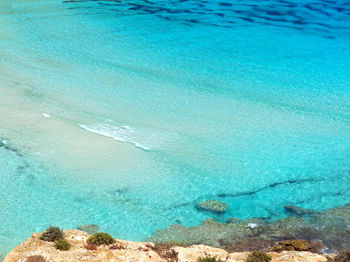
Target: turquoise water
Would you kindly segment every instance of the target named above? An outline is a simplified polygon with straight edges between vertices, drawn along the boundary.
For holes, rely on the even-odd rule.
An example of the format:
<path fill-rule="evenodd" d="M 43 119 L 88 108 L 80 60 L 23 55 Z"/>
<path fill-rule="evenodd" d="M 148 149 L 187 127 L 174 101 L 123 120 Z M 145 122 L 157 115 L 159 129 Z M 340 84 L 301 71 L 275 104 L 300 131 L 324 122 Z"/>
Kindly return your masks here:
<path fill-rule="evenodd" d="M 200 224 L 203 219 L 214 217 L 220 221 L 233 217 L 245 218 L 258 217 L 274 220 L 286 216 L 283 207 L 289 204 L 321 210 L 349 203 L 350 189 L 350 5 L 345 1 L 188 1 L 120 1 L 2 0 L 0 6 L 0 253 L 5 254 L 33 232 L 42 231 L 49 225 L 71 228 L 93 222 L 119 239 L 144 240 L 156 230 L 178 223 L 188 226 Z M 228 203 L 229 209 L 224 215 L 214 215 L 196 210 L 195 203 L 206 199 L 216 199 Z"/>

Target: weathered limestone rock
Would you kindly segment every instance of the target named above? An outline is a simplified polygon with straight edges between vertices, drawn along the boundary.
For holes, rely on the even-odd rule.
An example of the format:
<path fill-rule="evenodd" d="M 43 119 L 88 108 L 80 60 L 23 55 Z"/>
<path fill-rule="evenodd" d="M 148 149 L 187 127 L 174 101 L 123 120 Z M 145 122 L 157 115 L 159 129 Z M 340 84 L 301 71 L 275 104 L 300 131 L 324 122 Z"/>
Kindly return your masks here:
<path fill-rule="evenodd" d="M 207 200 L 205 201 L 200 202 L 197 204 L 197 208 L 216 213 L 221 213 L 225 212 L 228 207 L 229 206 L 225 203 L 214 200 Z"/>
<path fill-rule="evenodd" d="M 98 262 L 96 261 L 135 262 L 141 261 L 144 262 L 164 262 L 168 261 L 166 257 L 160 255 L 156 252 L 155 243 L 134 242 L 122 240 L 116 240 L 119 248 L 111 250 L 110 246 L 100 246 L 95 250 L 87 250 L 85 246 L 89 236 L 86 232 L 75 230 L 66 230 L 64 233 L 65 238 L 72 246 L 69 251 L 62 251 L 56 250 L 53 243 L 40 240 L 40 233 L 34 233 L 33 236 L 18 246 L 6 256 L 4 262 L 62 262 L 85 261 Z M 216 257 L 228 262 L 244 262 L 249 253 L 247 252 L 233 253 L 229 253 L 222 249 L 201 245 L 195 245 L 187 247 L 169 247 L 169 254 L 178 258 L 178 262 L 196 262 L 197 258 L 208 256 Z M 272 258 L 272 262 L 297 262 L 301 261 L 316 262 L 327 261 L 326 256 L 321 255 L 308 252 L 292 252 L 284 251 L 280 253 L 268 253 Z"/>
<path fill-rule="evenodd" d="M 31 256 L 27 258 L 26 262 L 45 262 L 45 261 L 44 257 L 43 257 L 39 255 L 34 255 L 36 256 Z"/>
<path fill-rule="evenodd" d="M 275 252 L 286 251 L 308 251 L 312 249 L 313 247 L 313 243 L 309 241 L 305 240 L 287 240 L 289 241 L 284 241 L 278 244 L 274 245 L 271 249 L 271 251 Z"/>
<path fill-rule="evenodd" d="M 281 243 L 285 245 L 289 245 L 291 246 L 297 251 L 307 251 L 311 249 L 311 243 L 309 241 L 305 240 L 292 240 L 288 241 L 285 241 Z"/>

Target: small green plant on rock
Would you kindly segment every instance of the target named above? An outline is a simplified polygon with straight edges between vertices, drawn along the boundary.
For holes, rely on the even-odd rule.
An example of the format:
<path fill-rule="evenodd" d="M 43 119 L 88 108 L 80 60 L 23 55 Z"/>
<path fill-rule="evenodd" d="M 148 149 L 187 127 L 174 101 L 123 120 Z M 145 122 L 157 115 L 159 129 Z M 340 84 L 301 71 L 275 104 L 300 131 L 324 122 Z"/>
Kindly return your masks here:
<path fill-rule="evenodd" d="M 267 262 L 271 261 L 272 258 L 264 252 L 259 251 L 255 251 L 251 253 L 250 253 L 246 260 L 246 262 Z"/>
<path fill-rule="evenodd" d="M 209 257 L 199 257 L 197 260 L 197 262 L 224 262 L 220 259 L 215 258 L 217 257 L 211 257 L 207 256 Z"/>
<path fill-rule="evenodd" d="M 69 250 L 71 246 L 70 243 L 65 240 L 61 239 L 58 240 L 55 241 L 55 243 L 54 241 L 56 249 L 63 251 L 67 251 Z"/>
<path fill-rule="evenodd" d="M 178 260 L 178 254 L 175 250 L 171 249 L 171 250 L 165 253 L 165 257 L 166 257 L 168 261 L 177 262 Z"/>
<path fill-rule="evenodd" d="M 40 239 L 45 241 L 52 242 L 57 241 L 55 240 L 63 239 L 63 233 L 61 229 L 57 227 L 50 227 L 45 230 L 45 231 L 40 237 Z"/>
<path fill-rule="evenodd" d="M 87 241 L 89 244 L 93 244 L 97 246 L 102 245 L 110 245 L 115 243 L 116 241 L 112 236 L 107 233 L 97 233 L 92 236 L 89 237 Z"/>

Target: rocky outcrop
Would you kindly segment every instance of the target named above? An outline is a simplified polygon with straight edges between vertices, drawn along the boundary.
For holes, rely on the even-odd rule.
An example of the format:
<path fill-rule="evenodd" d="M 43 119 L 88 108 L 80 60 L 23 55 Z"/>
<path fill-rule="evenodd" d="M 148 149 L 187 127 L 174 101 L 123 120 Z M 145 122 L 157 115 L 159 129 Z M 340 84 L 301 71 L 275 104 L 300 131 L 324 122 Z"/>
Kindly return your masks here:
<path fill-rule="evenodd" d="M 286 241 L 283 241 L 271 247 L 270 250 L 275 252 L 286 251 L 304 251 L 319 250 L 324 247 L 321 242 L 312 242 L 305 240 L 290 240 Z"/>
<path fill-rule="evenodd" d="M 163 243 L 185 243 L 190 245 L 200 243 L 206 245 L 222 248 L 231 252 L 259 250 L 266 250 L 275 245 L 277 241 L 281 241 L 297 239 L 305 239 L 311 241 L 321 242 L 326 250 L 330 252 L 339 252 L 350 249 L 350 204 L 344 206 L 330 209 L 310 214 L 310 210 L 303 211 L 296 209 L 304 215 L 291 216 L 275 221 L 271 221 L 264 219 L 246 219 L 230 218 L 225 222 L 209 219 L 203 220 L 200 225 L 187 227 L 179 224 L 174 224 L 164 229 L 158 230 L 153 233 L 150 240 Z"/>
<path fill-rule="evenodd" d="M 202 210 L 209 211 L 215 213 L 222 213 L 226 211 L 228 207 L 228 206 L 226 203 L 220 202 L 216 200 L 208 200 L 204 201 L 197 203 L 197 208 Z"/>
<path fill-rule="evenodd" d="M 6 256 L 4 262 L 52 262 L 89 261 L 93 262 L 102 261 L 129 262 L 133 261 L 156 262 L 176 261 L 181 262 L 196 262 L 197 258 L 207 256 L 216 257 L 228 262 L 243 262 L 248 257 L 249 252 L 229 253 L 225 250 L 202 245 L 195 245 L 186 247 L 176 246 L 161 246 L 153 243 L 139 242 L 134 242 L 122 240 L 118 240 L 113 246 L 100 246 L 95 250 L 88 250 L 86 246 L 89 235 L 85 232 L 77 230 L 67 230 L 63 232 L 65 238 L 72 246 L 69 251 L 59 251 L 54 247 L 54 243 L 40 240 L 41 233 L 35 233 Z M 294 262 L 303 261 L 316 262 L 327 261 L 327 257 L 323 255 L 307 252 L 285 251 L 278 253 L 273 252 L 269 253 L 273 262 L 287 261 Z"/>

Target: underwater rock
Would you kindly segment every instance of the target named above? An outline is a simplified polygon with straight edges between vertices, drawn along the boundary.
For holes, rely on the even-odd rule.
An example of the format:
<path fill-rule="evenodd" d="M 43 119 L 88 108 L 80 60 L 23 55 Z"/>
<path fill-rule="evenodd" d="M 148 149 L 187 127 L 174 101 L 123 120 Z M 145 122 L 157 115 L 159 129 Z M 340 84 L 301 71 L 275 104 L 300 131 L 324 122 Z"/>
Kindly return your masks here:
<path fill-rule="evenodd" d="M 306 209 L 296 206 L 292 205 L 288 205 L 284 207 L 285 210 L 290 213 L 297 215 L 302 215 L 311 214 L 315 213 L 315 211 L 311 209 Z"/>
<path fill-rule="evenodd" d="M 231 252 L 236 252 L 255 251 L 263 251 L 268 249 L 273 243 L 273 241 L 264 240 L 260 238 L 256 237 L 245 237 L 247 238 L 242 238 L 234 241 L 220 240 L 221 247 L 225 249 L 226 251 Z"/>
<path fill-rule="evenodd" d="M 268 224 L 265 231 L 259 236 L 264 239 L 286 240 L 291 239 L 320 239 L 318 231 L 313 228 L 305 218 L 299 217 L 290 217 L 283 219 L 281 219 L 273 223 Z"/>
<path fill-rule="evenodd" d="M 201 225 L 191 227 L 187 227 L 180 225 L 173 225 L 163 230 L 159 230 L 152 234 L 152 241 L 163 243 L 185 243 L 190 245 L 197 244 L 203 244 L 212 246 L 217 247 L 222 247 L 232 242 L 241 238 L 250 237 L 254 235 L 256 229 L 260 228 L 260 227 L 252 229 L 247 226 L 249 224 L 243 220 L 237 220 L 236 223 L 231 223 L 227 224 L 218 222 L 213 219 L 207 219 L 202 221 Z"/>
<path fill-rule="evenodd" d="M 313 221 L 320 220 L 322 221 L 322 223 L 326 221 L 341 221 L 347 224 L 350 224 L 350 204 L 348 204 L 343 206 L 325 210 L 314 214 L 311 218 Z"/>
<path fill-rule="evenodd" d="M 335 208 L 312 214 L 306 217 L 300 216 L 293 216 L 270 222 L 265 219 L 248 219 L 228 218 L 224 224 L 213 219 L 207 219 L 202 221 L 201 225 L 191 227 L 187 227 L 179 225 L 174 225 L 162 230 L 156 231 L 152 236 L 153 241 L 164 243 L 186 243 L 190 245 L 195 244 L 203 244 L 233 250 L 251 251 L 248 247 L 249 242 L 245 239 L 254 239 L 256 243 L 251 242 L 250 244 L 260 247 L 264 247 L 269 243 L 273 244 L 292 239 L 304 239 L 310 242 L 312 248 L 307 251 L 316 252 L 320 252 L 321 249 L 328 248 L 328 250 L 342 251 L 350 248 L 350 205 Z M 306 248 L 296 247 L 289 245 L 285 245 L 282 250 L 297 250 Z M 275 247 L 277 252 L 279 247 Z"/>
<path fill-rule="evenodd" d="M 226 203 L 220 202 L 216 200 L 207 200 L 205 201 L 204 201 L 197 203 L 197 208 L 200 209 L 216 213 L 222 213 L 226 211 L 228 207 L 228 206 Z"/>
<path fill-rule="evenodd" d="M 350 249 L 350 206 L 348 203 L 347 205 L 330 209 L 316 213 L 310 216 L 310 223 L 313 227 L 319 231 L 319 239 L 322 239 L 326 246 L 333 249 L 338 251 Z"/>
<path fill-rule="evenodd" d="M 342 252 L 335 257 L 333 261 L 336 262 L 346 262 L 350 261 L 350 251 L 346 251 Z"/>
<path fill-rule="evenodd" d="M 85 232 L 89 234 L 89 235 L 93 235 L 99 231 L 99 226 L 95 224 L 86 224 L 79 226 L 77 229 Z"/>
<path fill-rule="evenodd" d="M 241 220 L 237 218 L 229 218 L 226 220 L 226 224 L 235 223 L 239 222 Z"/>
<path fill-rule="evenodd" d="M 174 225 L 162 230 L 155 232 L 152 236 L 153 241 L 164 243 L 171 243 L 204 244 L 222 248 L 232 251 L 251 251 L 250 245 L 256 249 L 266 249 L 278 241 L 293 239 L 322 239 L 322 234 L 310 225 L 304 218 L 298 217 L 290 217 L 271 223 L 267 223 L 263 220 L 257 219 L 242 220 L 235 218 L 228 219 L 225 224 L 218 222 L 213 219 L 205 219 L 199 226 L 189 227 Z M 283 250 L 297 250 L 294 248 L 286 248 Z M 312 251 L 317 249 L 313 247 Z"/>

